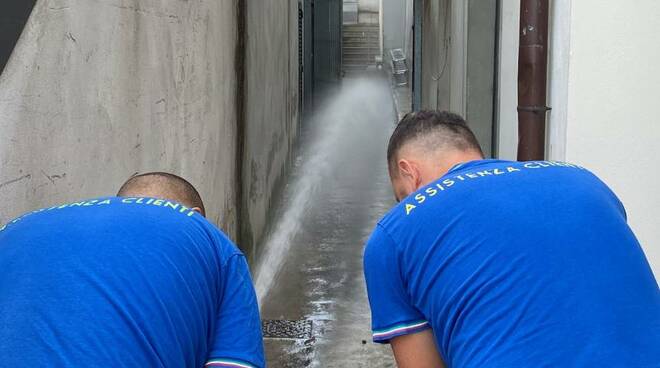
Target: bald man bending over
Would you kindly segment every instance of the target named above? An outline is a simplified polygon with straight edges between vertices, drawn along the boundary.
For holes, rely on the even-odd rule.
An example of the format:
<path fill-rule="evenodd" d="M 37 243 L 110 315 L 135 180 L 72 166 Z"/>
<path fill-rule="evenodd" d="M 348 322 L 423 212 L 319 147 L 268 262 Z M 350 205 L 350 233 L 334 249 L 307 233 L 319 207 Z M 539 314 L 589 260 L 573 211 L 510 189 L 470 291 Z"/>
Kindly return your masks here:
<path fill-rule="evenodd" d="M 165 173 L 151 173 L 133 177 L 124 184 L 116 197 L 97 198 L 33 211 L 0 228 L 0 366 L 13 367 L 32 366 L 85 367 L 98 366 L 125 367 L 264 367 L 264 360 L 258 307 L 245 258 L 226 236 L 204 218 L 204 205 L 195 188 L 181 177 Z"/>

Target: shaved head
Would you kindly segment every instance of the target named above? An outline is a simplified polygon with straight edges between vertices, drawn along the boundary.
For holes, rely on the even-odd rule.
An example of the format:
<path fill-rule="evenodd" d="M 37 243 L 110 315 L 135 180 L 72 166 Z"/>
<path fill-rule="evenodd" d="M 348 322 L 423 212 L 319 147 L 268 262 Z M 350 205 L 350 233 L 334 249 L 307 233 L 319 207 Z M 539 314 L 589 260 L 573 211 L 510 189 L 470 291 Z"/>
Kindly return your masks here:
<path fill-rule="evenodd" d="M 456 114 L 444 111 L 420 111 L 407 114 L 398 124 L 390 139 L 388 146 L 387 158 L 391 175 L 397 175 L 397 161 L 402 150 L 413 149 L 419 154 L 427 156 L 435 156 L 452 153 L 452 151 L 465 152 L 473 152 L 483 156 L 479 143 L 463 118 Z"/>
<path fill-rule="evenodd" d="M 205 209 L 201 197 L 192 184 L 180 177 L 172 174 L 161 172 L 152 172 L 133 176 L 124 183 L 116 196 L 123 197 L 151 197 L 176 201 L 192 209 L 198 208 L 200 213 L 205 216 Z"/>
<path fill-rule="evenodd" d="M 397 125 L 389 141 L 387 153 L 388 167 L 395 198 L 400 201 L 423 186 L 441 177 L 457 164 L 483 159 L 483 153 L 475 136 L 468 127 L 464 119 L 459 115 L 443 111 L 420 111 L 407 114 Z"/>

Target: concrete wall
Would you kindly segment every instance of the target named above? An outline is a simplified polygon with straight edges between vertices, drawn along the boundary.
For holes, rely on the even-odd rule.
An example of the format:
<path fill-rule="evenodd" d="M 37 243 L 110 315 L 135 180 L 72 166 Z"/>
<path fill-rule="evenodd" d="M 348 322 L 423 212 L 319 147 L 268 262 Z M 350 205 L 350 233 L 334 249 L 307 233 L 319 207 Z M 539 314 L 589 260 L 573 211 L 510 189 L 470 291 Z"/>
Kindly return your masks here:
<path fill-rule="evenodd" d="M 490 156 L 492 155 L 495 67 L 496 1 L 468 0 L 468 15 L 466 53 L 466 83 L 465 87 L 466 103 L 466 110 L 465 115 L 481 145 L 485 155 Z"/>
<path fill-rule="evenodd" d="M 443 0 L 437 1 L 425 0 L 423 5 L 422 64 L 422 97 L 421 104 L 422 108 L 449 110 L 465 116 L 467 112 L 467 80 L 468 31 L 468 2 L 461 0 Z"/>
<path fill-rule="evenodd" d="M 37 0 L 23 0 L 19 1 L 4 2 L 2 6 L 2 12 L 0 12 L 0 73 L 1 73 L 12 52 L 15 45 L 22 31 Z"/>
<path fill-rule="evenodd" d="M 373 12 L 378 13 L 380 10 L 380 0 L 358 0 L 359 11 L 364 12 Z"/>
<path fill-rule="evenodd" d="M 413 0 L 382 0 L 382 10 L 383 48 L 386 61 L 389 56 L 389 50 L 395 48 L 402 48 L 406 54 L 409 60 L 409 68 L 412 69 L 412 38 L 413 16 Z"/>
<path fill-rule="evenodd" d="M 268 214 L 275 195 L 283 181 L 292 151 L 298 128 L 298 7 L 297 2 L 282 0 L 262 2 L 247 1 L 246 42 L 246 78 L 245 103 L 246 123 L 244 132 L 243 171 L 243 204 L 242 240 L 247 245 L 252 243 L 252 249 L 247 252 L 254 255 L 258 244 L 269 221 Z"/>
<path fill-rule="evenodd" d="M 247 234 L 240 244 L 249 255 L 254 254 L 254 245 L 268 222 L 267 213 L 278 185 L 282 181 L 297 131 L 298 116 L 297 3 L 288 1 L 244 2 L 247 33 L 238 31 L 240 10 L 238 1 L 195 0 L 183 1 L 141 0 L 137 1 L 103 0 L 93 1 L 39 0 L 0 81 L 0 219 L 2 223 L 31 209 L 86 197 L 114 194 L 122 182 L 133 173 L 160 170 L 181 174 L 197 186 L 205 200 L 209 218 L 236 239 L 240 233 Z M 246 50 L 239 46 L 240 34 L 245 36 Z"/>
<path fill-rule="evenodd" d="M 449 8 L 451 0 L 441 0 L 437 1 L 424 1 L 423 15 L 422 58 L 422 96 L 421 107 L 434 109 L 449 110 L 450 92 L 450 85 L 451 66 L 449 62 L 450 45 L 450 27 L 451 21 L 446 12 Z"/>
<path fill-rule="evenodd" d="M 491 154 L 493 122 L 494 62 L 496 10 L 494 2 L 483 3 L 479 0 L 435 0 L 424 1 L 423 12 L 421 104 L 422 108 L 449 110 L 462 114 L 469 122 L 487 157 Z"/>
<path fill-rule="evenodd" d="M 235 2 L 197 1 L 184 2 L 140 1 L 135 6 L 119 1 L 42 1 L 38 2 L 0 81 L 0 202 L 0 223 L 33 208 L 84 197 L 113 194 L 124 179 L 136 172 L 167 170 L 186 176 L 198 187 L 206 200 L 210 218 L 234 235 L 237 221 L 234 200 L 235 149 L 236 131 L 234 49 L 236 43 Z"/>
<path fill-rule="evenodd" d="M 549 104 L 553 109 L 549 115 L 547 148 L 549 158 L 573 162 L 583 165 L 596 173 L 617 193 L 626 207 L 630 224 L 641 242 L 656 274 L 660 276 L 660 228 L 657 223 L 660 216 L 660 175 L 657 160 L 660 155 L 660 126 L 654 107 L 659 99 L 660 74 L 657 70 L 657 62 L 660 58 L 660 48 L 656 39 L 660 29 L 660 3 L 653 0 L 641 0 L 633 2 L 582 0 L 553 0 L 551 4 L 551 19 Z M 516 121 L 512 112 L 513 93 L 502 90 L 500 94 L 500 152 L 507 157 L 514 151 Z M 502 33 L 501 51 L 506 60 L 513 60 L 511 45 L 517 45 L 517 32 Z M 517 65 L 502 64 L 500 79 L 507 78 L 507 85 L 515 85 L 512 79 L 517 77 L 513 70 Z M 504 0 L 510 7 L 511 12 L 504 13 L 504 20 L 518 25 L 518 16 L 513 7 L 514 0 Z"/>

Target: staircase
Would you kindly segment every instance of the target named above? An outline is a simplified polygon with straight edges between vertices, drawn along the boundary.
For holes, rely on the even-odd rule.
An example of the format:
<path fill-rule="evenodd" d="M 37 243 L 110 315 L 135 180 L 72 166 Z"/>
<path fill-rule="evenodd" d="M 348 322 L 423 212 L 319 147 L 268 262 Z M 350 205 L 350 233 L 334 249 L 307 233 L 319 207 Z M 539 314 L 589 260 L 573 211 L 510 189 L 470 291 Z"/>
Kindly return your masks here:
<path fill-rule="evenodd" d="M 343 44 L 342 45 L 342 67 L 344 75 L 359 74 L 365 71 L 370 66 L 376 66 L 376 56 L 380 56 L 379 24 L 344 24 L 342 31 Z"/>

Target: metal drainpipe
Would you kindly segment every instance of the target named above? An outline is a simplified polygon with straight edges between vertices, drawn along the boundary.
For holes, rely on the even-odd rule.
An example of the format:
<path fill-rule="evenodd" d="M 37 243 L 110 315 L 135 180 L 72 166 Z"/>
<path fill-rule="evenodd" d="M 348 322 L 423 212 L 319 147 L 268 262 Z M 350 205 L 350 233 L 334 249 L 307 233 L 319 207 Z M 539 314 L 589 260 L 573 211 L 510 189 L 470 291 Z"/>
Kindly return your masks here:
<path fill-rule="evenodd" d="M 383 64 L 384 60 L 384 38 L 383 31 L 384 33 L 383 18 L 383 0 L 379 0 L 379 35 L 380 59 L 381 65 Z"/>
<path fill-rule="evenodd" d="M 413 36 L 413 70 L 412 93 L 412 110 L 417 111 L 421 109 L 422 101 L 422 80 L 423 34 L 423 22 L 424 0 L 413 0 L 413 25 L 414 29 Z"/>
<path fill-rule="evenodd" d="M 519 133 L 518 152 L 517 156 L 519 161 L 543 160 L 545 155 L 545 136 L 546 112 L 551 109 L 546 106 L 547 88 L 548 47 L 549 0 L 521 0 L 521 6 L 519 35 L 520 39 L 518 77 L 518 105 Z"/>

